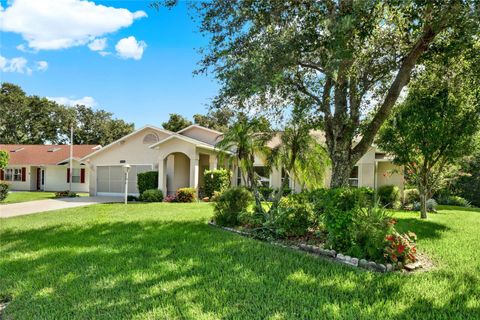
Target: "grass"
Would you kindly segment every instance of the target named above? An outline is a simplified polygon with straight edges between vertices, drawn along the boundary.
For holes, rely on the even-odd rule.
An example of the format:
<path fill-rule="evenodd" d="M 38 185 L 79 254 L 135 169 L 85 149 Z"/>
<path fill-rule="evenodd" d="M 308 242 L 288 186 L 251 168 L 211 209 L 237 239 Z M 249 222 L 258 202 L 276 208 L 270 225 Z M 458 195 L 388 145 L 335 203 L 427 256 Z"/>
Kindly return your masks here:
<path fill-rule="evenodd" d="M 436 268 L 428 272 L 410 275 L 398 274 L 378 274 L 339 265 L 308 255 L 249 239 L 205 225 L 212 212 L 209 204 L 134 204 L 126 206 L 119 204 L 98 205 L 0 220 L 0 295 L 13 297 L 4 314 L 7 319 L 292 319 L 346 318 L 351 319 L 476 319 L 480 318 L 480 261 L 479 257 L 480 229 L 480 212 L 457 209 L 431 214 L 428 220 L 418 220 L 418 213 L 397 213 L 399 229 L 416 231 L 420 239 L 418 246 L 436 262 Z"/>
<path fill-rule="evenodd" d="M 13 192 L 9 193 L 6 199 L 1 202 L 0 201 L 0 205 L 3 204 L 18 203 L 38 200 L 51 199 L 55 198 L 55 193 L 53 192 L 45 192 L 41 191 L 37 192 L 32 192 L 27 191 L 23 192 Z M 79 193 L 80 196 L 88 195 L 84 193 Z"/>

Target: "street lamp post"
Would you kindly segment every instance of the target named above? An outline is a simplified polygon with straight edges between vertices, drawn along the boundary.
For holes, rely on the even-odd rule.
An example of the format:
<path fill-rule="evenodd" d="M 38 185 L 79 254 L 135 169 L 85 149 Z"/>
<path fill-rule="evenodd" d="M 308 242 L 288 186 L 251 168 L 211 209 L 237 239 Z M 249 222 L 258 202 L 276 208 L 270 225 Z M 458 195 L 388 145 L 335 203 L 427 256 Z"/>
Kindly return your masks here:
<path fill-rule="evenodd" d="M 128 176 L 131 166 L 129 164 L 125 164 L 124 166 L 123 164 L 123 168 L 125 175 L 125 188 L 124 199 L 124 203 L 127 204 L 128 190 Z"/>

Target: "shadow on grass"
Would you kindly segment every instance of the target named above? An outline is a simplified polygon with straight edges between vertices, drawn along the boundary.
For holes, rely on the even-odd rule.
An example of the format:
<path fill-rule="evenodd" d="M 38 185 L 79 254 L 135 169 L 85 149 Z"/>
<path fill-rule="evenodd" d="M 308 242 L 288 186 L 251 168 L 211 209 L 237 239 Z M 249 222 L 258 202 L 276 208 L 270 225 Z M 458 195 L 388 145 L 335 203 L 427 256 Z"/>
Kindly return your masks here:
<path fill-rule="evenodd" d="M 428 220 L 417 218 L 404 218 L 400 219 L 399 218 L 395 228 L 400 232 L 414 231 L 417 235 L 419 239 L 433 239 L 441 237 L 441 233 L 450 230 L 450 228 L 443 224 L 438 223 L 427 219 Z"/>
<path fill-rule="evenodd" d="M 136 317 L 141 318 L 175 318 L 190 319 L 213 318 L 245 319 L 278 317 L 283 318 L 317 318 L 334 317 L 355 318 L 386 314 L 395 311 L 395 304 L 389 303 L 390 312 L 384 304 L 388 301 L 399 301 L 410 306 L 411 312 L 418 312 L 416 297 L 406 297 L 400 291 L 409 279 L 400 275 L 378 275 L 338 265 L 300 253 L 276 247 L 211 228 L 202 221 L 181 222 L 177 221 L 149 222 L 131 222 L 101 223 L 81 227 L 68 225 L 21 231 L 6 230 L 2 234 L 0 269 L 0 293 L 9 293 L 14 297 L 5 314 L 14 319 L 44 318 L 48 319 L 69 318 L 103 318 L 120 319 Z M 467 297 L 458 296 L 438 312 L 468 314 L 472 310 L 466 305 Z M 428 225 L 423 221 L 419 221 L 420 230 Z"/>

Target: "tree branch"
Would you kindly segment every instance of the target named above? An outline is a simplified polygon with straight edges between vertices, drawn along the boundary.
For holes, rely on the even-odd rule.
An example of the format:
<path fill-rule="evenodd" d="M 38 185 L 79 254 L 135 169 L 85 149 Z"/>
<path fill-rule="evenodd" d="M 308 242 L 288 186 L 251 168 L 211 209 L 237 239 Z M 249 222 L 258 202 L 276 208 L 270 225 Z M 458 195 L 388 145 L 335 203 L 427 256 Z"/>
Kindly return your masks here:
<path fill-rule="evenodd" d="M 378 131 L 383 123 L 388 117 L 392 109 L 395 104 L 402 89 L 408 82 L 411 72 L 419 58 L 426 50 L 440 30 L 435 30 L 430 24 L 425 27 L 421 37 L 417 41 L 409 53 L 405 58 L 393 82 L 388 91 L 384 101 L 365 131 L 361 140 L 354 148 L 352 154 L 352 159 L 356 161 L 366 152 L 371 145 Z"/>

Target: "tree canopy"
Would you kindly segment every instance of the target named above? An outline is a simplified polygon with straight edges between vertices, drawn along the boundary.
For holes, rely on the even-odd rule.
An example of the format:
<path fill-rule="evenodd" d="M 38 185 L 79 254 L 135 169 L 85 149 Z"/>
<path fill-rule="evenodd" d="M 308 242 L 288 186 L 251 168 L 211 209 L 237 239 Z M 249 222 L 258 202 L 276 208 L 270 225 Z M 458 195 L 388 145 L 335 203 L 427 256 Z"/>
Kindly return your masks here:
<path fill-rule="evenodd" d="M 446 170 L 446 166 L 453 164 L 464 156 L 470 154 L 475 148 L 475 137 L 480 127 L 480 80 L 477 75 L 480 67 L 476 61 L 464 59 L 463 55 L 455 59 L 444 59 L 444 56 L 436 57 L 436 61 L 425 65 L 425 70 L 409 87 L 408 95 L 394 116 L 386 122 L 380 132 L 378 143 L 381 149 L 394 155 L 394 162 L 405 167 L 409 175 L 417 186 L 420 192 L 422 201 L 422 218 L 426 218 L 425 200 L 432 196 L 432 192 Z"/>
<path fill-rule="evenodd" d="M 113 114 L 104 110 L 97 110 L 84 106 L 67 107 L 42 97 L 34 96 L 28 96 L 19 86 L 9 83 L 2 83 L 0 91 L 0 143 L 9 144 L 60 144 L 69 142 L 69 134 L 71 125 L 75 127 L 74 144 L 97 144 L 106 145 L 133 131 L 134 125 L 119 119 L 112 118 Z"/>
<path fill-rule="evenodd" d="M 193 123 L 192 122 L 181 115 L 176 113 L 171 113 L 169 116 L 169 120 L 165 122 L 162 123 L 162 127 L 167 130 L 174 132 L 177 132 L 191 125 Z"/>
<path fill-rule="evenodd" d="M 418 63 L 429 57 L 424 54 L 430 51 L 446 51 L 454 57 L 465 48 L 471 46 L 479 30 L 479 8 L 475 1 L 421 1 L 417 0 L 359 1 L 263 1 L 259 0 L 249 1 L 216 0 L 212 1 L 199 1 L 196 6 L 200 22 L 200 29 L 210 40 L 203 53 L 198 72 L 212 71 L 221 85 L 221 91 L 215 101 L 218 106 L 252 107 L 264 109 L 289 110 L 292 104 L 292 97 L 301 96 L 322 119 L 329 155 L 332 161 L 332 187 L 348 185 L 348 178 L 353 167 L 369 148 L 381 126 L 390 114 L 400 94 Z M 355 135 L 361 137 L 359 143 L 353 144 Z M 177 1 L 160 1 L 172 6 Z"/>

